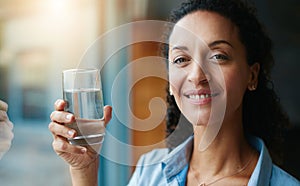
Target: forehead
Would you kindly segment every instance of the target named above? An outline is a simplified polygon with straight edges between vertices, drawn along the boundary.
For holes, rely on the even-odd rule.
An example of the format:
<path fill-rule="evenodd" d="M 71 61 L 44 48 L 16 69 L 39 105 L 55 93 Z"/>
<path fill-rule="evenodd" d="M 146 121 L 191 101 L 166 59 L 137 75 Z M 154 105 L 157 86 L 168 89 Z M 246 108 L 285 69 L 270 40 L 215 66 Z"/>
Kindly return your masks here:
<path fill-rule="evenodd" d="M 224 40 L 229 41 L 232 43 L 239 42 L 238 33 L 238 28 L 228 19 L 214 12 L 204 11 L 199 10 L 195 12 L 188 14 L 182 18 L 175 24 L 174 28 L 170 37 L 170 44 L 175 44 L 184 40 L 181 38 L 185 38 L 184 41 L 189 40 L 191 41 L 200 40 L 207 44 L 213 41 L 218 40 Z"/>

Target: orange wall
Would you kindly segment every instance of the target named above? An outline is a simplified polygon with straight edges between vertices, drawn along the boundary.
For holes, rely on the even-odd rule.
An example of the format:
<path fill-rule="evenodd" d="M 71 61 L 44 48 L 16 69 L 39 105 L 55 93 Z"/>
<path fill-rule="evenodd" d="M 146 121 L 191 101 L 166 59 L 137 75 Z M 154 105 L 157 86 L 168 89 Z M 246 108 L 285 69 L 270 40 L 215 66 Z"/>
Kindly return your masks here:
<path fill-rule="evenodd" d="M 132 102 L 132 108 L 134 115 L 140 119 L 147 119 L 150 115 L 150 111 L 148 106 L 152 98 L 156 97 L 160 97 L 165 101 L 166 93 L 166 88 L 167 84 L 166 80 L 156 77 L 146 77 L 136 83 L 133 87 L 131 91 Z M 145 123 L 150 126 L 153 125 L 157 125 L 151 130 L 146 131 L 142 131 L 134 130 L 132 133 L 132 145 L 137 146 L 143 146 L 142 150 L 137 151 L 133 152 L 133 160 L 137 161 L 141 154 L 142 154 L 153 149 L 153 148 L 164 147 L 165 131 L 165 120 L 159 124 L 159 125 L 151 123 Z M 132 45 L 132 56 L 131 61 L 139 59 L 143 57 L 152 56 L 158 56 L 159 44 L 154 42 L 143 42 L 141 43 L 137 43 Z M 132 73 L 135 73 L 135 70 L 140 70 L 135 68 Z M 138 124 L 137 123 L 133 123 L 133 126 Z"/>

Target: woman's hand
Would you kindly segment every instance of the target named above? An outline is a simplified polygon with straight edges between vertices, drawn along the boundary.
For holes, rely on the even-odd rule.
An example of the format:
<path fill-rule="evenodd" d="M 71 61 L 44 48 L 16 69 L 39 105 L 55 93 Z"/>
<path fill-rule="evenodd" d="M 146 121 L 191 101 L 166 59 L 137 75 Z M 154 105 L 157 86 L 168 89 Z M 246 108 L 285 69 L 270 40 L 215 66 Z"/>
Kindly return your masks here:
<path fill-rule="evenodd" d="M 52 133 L 54 139 L 52 145 L 55 152 L 71 166 L 71 169 L 76 170 L 82 169 L 88 167 L 92 163 L 98 162 L 98 154 L 91 149 L 81 146 L 76 146 L 69 144 L 67 138 L 72 138 L 76 136 L 76 131 L 68 127 L 69 124 L 75 122 L 75 118 L 73 114 L 64 111 L 64 109 L 66 102 L 62 100 L 57 100 L 55 103 L 55 111 L 53 111 L 50 117 L 52 122 L 49 125 L 49 129 Z M 109 106 L 104 106 L 104 115 L 105 125 L 110 121 L 111 117 L 112 108 Z"/>
<path fill-rule="evenodd" d="M 7 114 L 8 105 L 4 102 L 0 100 L 0 160 L 4 154 L 8 151 L 11 145 L 11 142 L 14 136 L 12 131 L 13 127 L 12 121 L 11 123 Z"/>

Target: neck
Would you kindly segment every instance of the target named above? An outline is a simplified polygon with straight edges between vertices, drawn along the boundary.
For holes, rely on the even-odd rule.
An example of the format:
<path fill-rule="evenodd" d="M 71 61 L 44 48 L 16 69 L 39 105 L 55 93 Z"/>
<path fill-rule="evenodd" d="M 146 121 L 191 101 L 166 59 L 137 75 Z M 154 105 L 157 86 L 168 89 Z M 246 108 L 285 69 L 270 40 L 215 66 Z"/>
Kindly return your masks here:
<path fill-rule="evenodd" d="M 244 166 L 249 160 L 253 154 L 253 150 L 247 142 L 243 134 L 242 119 L 233 118 L 223 122 L 222 126 L 216 137 L 210 145 L 203 151 L 199 151 L 199 145 L 202 139 L 202 137 L 205 131 L 205 126 L 194 126 L 194 148 L 190 162 L 190 166 L 195 170 L 200 173 L 202 178 L 208 178 L 218 177 L 218 175 L 227 175 L 232 173 L 238 170 Z"/>

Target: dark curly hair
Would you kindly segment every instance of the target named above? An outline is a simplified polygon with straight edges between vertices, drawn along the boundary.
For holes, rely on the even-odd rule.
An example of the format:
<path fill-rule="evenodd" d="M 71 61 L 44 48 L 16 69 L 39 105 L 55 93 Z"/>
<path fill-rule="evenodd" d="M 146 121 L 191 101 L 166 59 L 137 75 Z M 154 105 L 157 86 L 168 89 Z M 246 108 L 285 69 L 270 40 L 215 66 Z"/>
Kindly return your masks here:
<path fill-rule="evenodd" d="M 258 137 L 262 138 L 268 148 L 273 159 L 277 164 L 281 164 L 282 155 L 281 150 L 283 142 L 283 135 L 285 130 L 289 125 L 289 120 L 286 114 L 281 107 L 279 99 L 275 93 L 273 84 L 270 77 L 271 69 L 274 65 L 274 61 L 272 53 L 272 41 L 266 33 L 263 27 L 259 22 L 256 15 L 256 10 L 253 5 L 247 1 L 237 0 L 187 0 L 181 4 L 179 8 L 172 11 L 168 22 L 175 23 L 186 15 L 199 10 L 215 12 L 230 20 L 235 24 L 239 31 L 239 38 L 245 47 L 247 56 L 247 62 L 250 66 L 256 62 L 260 64 L 260 70 L 258 78 L 258 88 L 254 91 L 246 91 L 243 100 L 243 124 L 244 132 Z M 167 128 L 167 146 L 171 149 L 183 141 L 192 131 L 191 125 L 187 125 L 187 120 L 183 118 L 183 122 L 179 122 L 182 115 L 176 104 L 174 97 L 170 95 L 167 88 L 167 98 L 168 106 L 166 122 Z M 173 135 L 176 129 L 188 131 L 181 134 L 181 138 L 175 142 Z M 164 45 L 163 50 L 164 55 L 168 60 L 168 45 Z M 170 35 L 172 27 L 168 32 Z"/>

